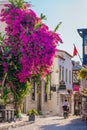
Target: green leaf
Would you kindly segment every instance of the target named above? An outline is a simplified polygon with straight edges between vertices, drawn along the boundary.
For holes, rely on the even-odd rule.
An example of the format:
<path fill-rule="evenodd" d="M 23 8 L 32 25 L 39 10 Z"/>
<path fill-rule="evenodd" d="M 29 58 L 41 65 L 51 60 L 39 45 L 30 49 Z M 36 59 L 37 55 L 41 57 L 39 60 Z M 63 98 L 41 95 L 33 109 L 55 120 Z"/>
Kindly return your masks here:
<path fill-rule="evenodd" d="M 5 35 L 5 33 L 3 36 L 1 32 L 0 31 L 0 43 L 4 41 Z"/>
<path fill-rule="evenodd" d="M 11 6 L 15 7 L 14 1 L 13 0 L 9 0 L 9 2 L 13 5 Z"/>
<path fill-rule="evenodd" d="M 46 16 L 41 13 L 40 18 L 42 20 L 47 20 Z"/>
<path fill-rule="evenodd" d="M 59 27 L 62 23 L 63 22 L 59 22 L 57 26 L 55 27 L 54 32 L 56 32 L 59 28 Z"/>
<path fill-rule="evenodd" d="M 4 88 L 3 94 L 6 95 L 9 93 L 7 88 Z"/>
<path fill-rule="evenodd" d="M 87 77 L 87 69 L 83 69 L 85 68 L 81 69 L 78 75 L 78 77 L 82 79 Z"/>
<path fill-rule="evenodd" d="M 40 28 L 41 26 L 40 22 L 39 24 L 35 25 L 34 30 L 36 30 Z"/>
<path fill-rule="evenodd" d="M 9 2 L 14 6 L 12 7 L 22 8 L 23 4 L 24 4 L 24 0 L 9 0 Z"/>

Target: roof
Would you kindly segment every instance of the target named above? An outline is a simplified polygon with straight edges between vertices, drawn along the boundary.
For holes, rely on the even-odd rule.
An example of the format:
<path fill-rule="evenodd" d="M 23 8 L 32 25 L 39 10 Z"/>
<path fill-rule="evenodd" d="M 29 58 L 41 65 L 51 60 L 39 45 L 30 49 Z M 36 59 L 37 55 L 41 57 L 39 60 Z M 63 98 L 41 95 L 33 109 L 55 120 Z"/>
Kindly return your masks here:
<path fill-rule="evenodd" d="M 73 66 L 73 70 L 79 70 L 83 67 L 80 65 L 76 65 L 78 66 Z"/>
<path fill-rule="evenodd" d="M 65 58 L 57 54 L 55 57 L 57 57 L 63 60 L 65 60 Z"/>
<path fill-rule="evenodd" d="M 82 28 L 80 29 L 76 29 L 79 31 L 87 31 L 87 28 Z"/>
<path fill-rule="evenodd" d="M 77 31 L 82 38 L 83 38 L 83 33 L 86 32 L 87 34 L 87 28 L 83 28 L 81 29 L 77 29 Z"/>
<path fill-rule="evenodd" d="M 73 56 L 67 52 L 63 50 L 57 49 L 58 52 L 62 52 L 65 53 L 72 58 L 73 58 Z"/>

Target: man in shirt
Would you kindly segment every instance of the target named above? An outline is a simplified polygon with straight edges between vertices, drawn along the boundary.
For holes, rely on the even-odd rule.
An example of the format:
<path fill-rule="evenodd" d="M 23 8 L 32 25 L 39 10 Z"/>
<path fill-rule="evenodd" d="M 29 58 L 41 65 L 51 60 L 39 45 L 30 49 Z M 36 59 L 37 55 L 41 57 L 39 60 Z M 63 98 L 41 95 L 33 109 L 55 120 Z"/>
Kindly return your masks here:
<path fill-rule="evenodd" d="M 63 104 L 63 110 L 68 111 L 69 109 L 69 104 L 67 100 L 66 98 Z"/>

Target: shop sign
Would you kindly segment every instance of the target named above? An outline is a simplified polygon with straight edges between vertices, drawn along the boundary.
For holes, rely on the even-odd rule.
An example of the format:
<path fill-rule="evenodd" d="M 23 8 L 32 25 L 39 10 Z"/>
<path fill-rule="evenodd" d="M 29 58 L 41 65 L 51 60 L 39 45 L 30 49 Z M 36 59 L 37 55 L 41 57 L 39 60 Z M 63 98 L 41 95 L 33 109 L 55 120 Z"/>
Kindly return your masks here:
<path fill-rule="evenodd" d="M 80 86 L 76 85 L 73 86 L 73 91 L 79 92 L 80 88 Z"/>
<path fill-rule="evenodd" d="M 51 86 L 51 91 L 55 92 L 56 90 L 56 85 L 55 84 Z"/>
<path fill-rule="evenodd" d="M 63 80 L 59 82 L 59 90 L 62 89 L 66 89 L 66 87 L 65 80 L 64 82 Z"/>

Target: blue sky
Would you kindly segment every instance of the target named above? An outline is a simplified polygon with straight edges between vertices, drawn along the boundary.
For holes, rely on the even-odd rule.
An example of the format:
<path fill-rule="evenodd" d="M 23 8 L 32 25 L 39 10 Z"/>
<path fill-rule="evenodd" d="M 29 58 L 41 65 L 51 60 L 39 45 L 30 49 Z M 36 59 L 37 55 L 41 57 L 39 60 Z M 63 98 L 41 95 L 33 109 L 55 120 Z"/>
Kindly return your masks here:
<path fill-rule="evenodd" d="M 62 25 L 61 23 L 59 30 L 57 31 L 60 35 L 63 41 L 63 44 L 60 44 L 58 47 L 58 48 L 66 51 L 72 55 L 73 53 L 73 43 L 75 44 L 78 51 L 81 57 L 82 57 L 82 40 L 77 31 L 77 29 L 82 28 L 87 28 L 87 14 L 86 16 L 87 10 L 87 0 L 30 0 L 25 0 L 32 4 L 32 7 L 31 7 L 39 17 L 42 12 L 45 16 L 46 14 L 47 19 L 46 21 L 42 21 L 44 22 L 48 25 L 50 30 L 53 30 L 57 24 L 61 21 L 62 21 Z M 78 61 L 80 57 L 76 56 L 72 59 Z"/>

